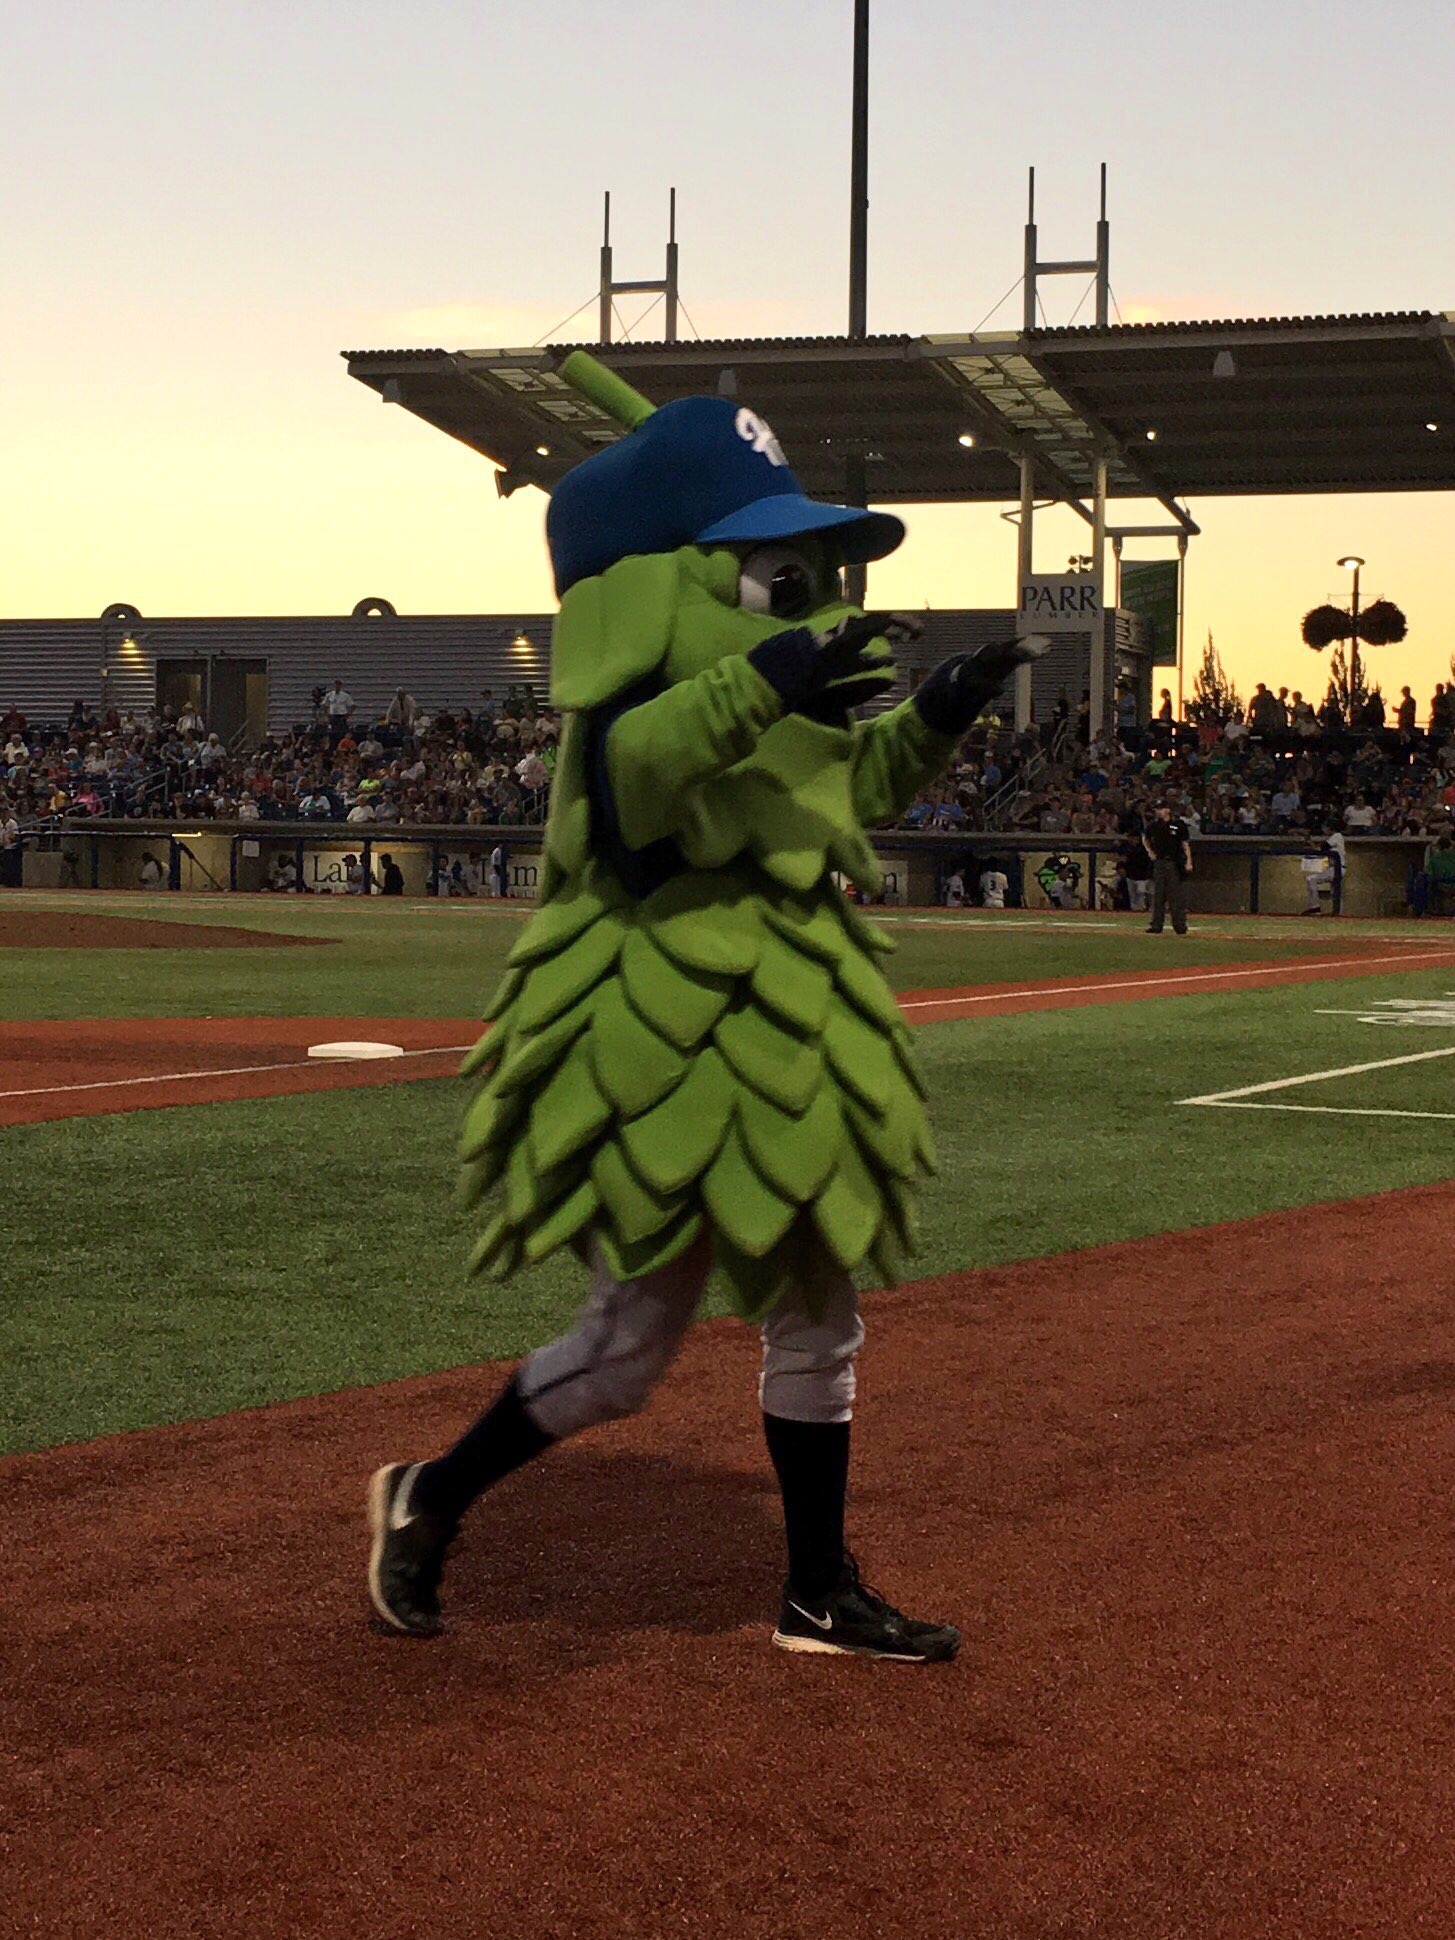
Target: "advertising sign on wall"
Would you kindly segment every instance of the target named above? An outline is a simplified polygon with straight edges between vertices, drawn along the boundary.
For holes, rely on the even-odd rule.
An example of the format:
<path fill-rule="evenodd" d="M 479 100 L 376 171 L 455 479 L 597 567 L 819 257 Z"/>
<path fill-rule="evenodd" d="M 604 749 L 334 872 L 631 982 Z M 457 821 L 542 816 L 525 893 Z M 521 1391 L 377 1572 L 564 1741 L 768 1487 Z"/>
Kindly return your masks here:
<path fill-rule="evenodd" d="M 1120 605 L 1140 617 L 1149 658 L 1154 665 L 1168 666 L 1176 664 L 1180 561 L 1174 560 L 1122 562 L 1120 582 Z"/>

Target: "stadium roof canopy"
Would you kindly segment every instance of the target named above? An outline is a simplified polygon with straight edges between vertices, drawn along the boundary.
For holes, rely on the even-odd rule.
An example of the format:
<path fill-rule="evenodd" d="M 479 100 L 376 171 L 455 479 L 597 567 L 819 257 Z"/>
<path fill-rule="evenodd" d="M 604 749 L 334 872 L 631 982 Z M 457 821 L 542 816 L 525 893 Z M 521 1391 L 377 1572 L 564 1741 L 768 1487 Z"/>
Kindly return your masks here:
<path fill-rule="evenodd" d="M 1192 530 L 1179 500 L 1194 496 L 1455 490 L 1455 312 L 1402 313 L 1070 328 L 970 335 L 752 339 L 586 346 L 657 403 L 700 392 L 738 396 L 772 423 L 808 491 L 842 496 L 851 459 L 863 459 L 871 502 L 1006 502 L 1019 496 L 1019 456 L 1032 453 L 1037 494 L 1078 504 L 1092 493 L 1095 453 L 1106 453 L 1108 496 L 1158 499 Z M 345 353 L 351 375 L 498 464 L 503 493 L 532 482 L 548 489 L 566 468 L 621 433 L 566 385 L 555 369 L 570 345 L 524 349 L 358 351 Z"/>

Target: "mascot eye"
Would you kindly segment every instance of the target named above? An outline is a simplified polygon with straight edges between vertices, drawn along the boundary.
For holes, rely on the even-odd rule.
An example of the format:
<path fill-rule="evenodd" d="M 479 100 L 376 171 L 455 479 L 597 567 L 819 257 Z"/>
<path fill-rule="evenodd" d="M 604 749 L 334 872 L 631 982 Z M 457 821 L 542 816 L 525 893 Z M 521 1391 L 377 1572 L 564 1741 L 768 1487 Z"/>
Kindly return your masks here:
<path fill-rule="evenodd" d="M 746 611 L 787 619 L 806 618 L 820 602 L 821 596 L 816 572 L 811 562 L 790 547 L 760 547 L 744 558 L 739 579 L 739 604 Z"/>

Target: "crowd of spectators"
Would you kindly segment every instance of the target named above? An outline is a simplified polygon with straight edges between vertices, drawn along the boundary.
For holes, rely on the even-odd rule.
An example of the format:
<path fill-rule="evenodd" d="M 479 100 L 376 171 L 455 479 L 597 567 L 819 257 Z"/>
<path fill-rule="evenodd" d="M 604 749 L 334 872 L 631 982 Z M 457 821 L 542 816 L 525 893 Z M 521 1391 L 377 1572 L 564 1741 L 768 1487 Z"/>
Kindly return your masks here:
<path fill-rule="evenodd" d="M 1121 834 L 1150 803 L 1166 798 L 1197 834 L 1295 835 L 1336 825 L 1347 834 L 1440 835 L 1455 827 L 1455 690 L 1440 685 L 1423 729 L 1407 687 L 1393 724 L 1347 727 L 1285 688 L 1274 694 L 1260 683 L 1247 710 L 1235 708 L 1225 722 L 1177 722 L 1165 689 L 1158 715 L 1149 723 L 1138 722 L 1134 696 L 1119 696 L 1117 732 L 1089 736 L 1086 700 L 1074 723 L 1063 705 L 1047 730 L 1013 731 L 992 720 L 971 731 L 945 781 L 921 793 L 904 817 L 904 826 L 954 831 L 996 827 L 1017 832 L 1106 837 Z"/>
<path fill-rule="evenodd" d="M 1118 693 L 1115 732 L 1091 734 L 1089 696 L 1074 713 L 1064 700 L 1048 722 L 1018 731 L 992 716 L 972 728 L 947 775 L 910 804 L 903 826 L 952 833 L 988 830 L 1115 842 L 1134 876 L 1141 864 L 1142 832 L 1158 803 L 1166 802 L 1196 835 L 1288 836 L 1316 848 L 1327 835 L 1411 835 L 1448 850 L 1455 841 L 1455 686 L 1437 686 L 1423 726 L 1408 686 L 1389 717 L 1376 691 L 1352 728 L 1329 701 L 1316 710 L 1300 693 L 1259 685 L 1246 709 L 1235 705 L 1224 720 L 1178 721 L 1166 688 L 1151 722 L 1142 720 L 1132 691 Z M 540 822 L 546 813 L 561 720 L 526 685 L 497 700 L 487 689 L 475 707 L 423 707 L 402 687 L 380 713 L 358 709 L 341 678 L 314 689 L 307 719 L 245 752 L 228 748 L 192 706 L 136 714 L 75 703 L 64 725 L 34 726 L 14 706 L 0 716 L 0 866 L 13 865 L 24 829 L 54 816 L 449 826 L 510 826 Z"/>
<path fill-rule="evenodd" d="M 1375 694 L 1352 728 L 1329 702 L 1317 710 L 1299 693 L 1259 685 L 1247 708 L 1233 707 L 1226 720 L 1178 721 L 1167 689 L 1151 722 L 1141 721 L 1133 693 L 1118 695 L 1116 731 L 1090 735 L 1087 698 L 1074 718 L 1064 703 L 1048 726 L 1016 732 L 994 720 L 978 724 L 943 782 L 921 793 L 903 819 L 906 827 L 955 832 L 991 829 L 1056 838 L 1095 838 L 1118 845 L 1135 880 L 1142 863 L 1142 833 L 1156 806 L 1165 801 L 1195 836 L 1285 836 L 1318 852 L 1329 836 L 1393 835 L 1422 838 L 1430 852 L 1455 845 L 1455 687 L 1437 686 L 1424 723 L 1408 686 L 1387 719 L 1383 699 Z"/>
<path fill-rule="evenodd" d="M 315 688 L 307 719 L 245 751 L 230 749 L 194 708 L 101 712 L 78 700 L 64 725 L 31 725 L 16 707 L 0 715 L 0 826 L 11 820 L 21 829 L 51 817 L 184 817 L 189 820 L 294 821 L 485 826 L 535 823 L 545 816 L 561 721 L 526 685 L 498 700 L 487 690 L 475 706 L 424 708 L 402 687 L 380 714 L 358 709 L 340 678 L 332 686 Z"/>

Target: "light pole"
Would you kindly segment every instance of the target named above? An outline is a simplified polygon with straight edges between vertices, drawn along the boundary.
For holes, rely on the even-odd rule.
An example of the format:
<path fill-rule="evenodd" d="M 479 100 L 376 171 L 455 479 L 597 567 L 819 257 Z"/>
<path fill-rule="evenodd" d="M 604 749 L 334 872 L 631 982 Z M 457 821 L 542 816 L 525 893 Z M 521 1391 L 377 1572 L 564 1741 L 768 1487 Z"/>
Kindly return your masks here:
<path fill-rule="evenodd" d="M 1360 570 L 1365 561 L 1360 557 L 1348 554 L 1337 561 L 1339 567 L 1352 569 L 1351 625 L 1350 642 L 1349 687 L 1350 711 L 1352 715 L 1355 697 L 1362 691 L 1360 677 L 1361 673 L 1358 642 L 1360 583 Z M 1352 719 L 1348 725 L 1353 726 Z"/>

